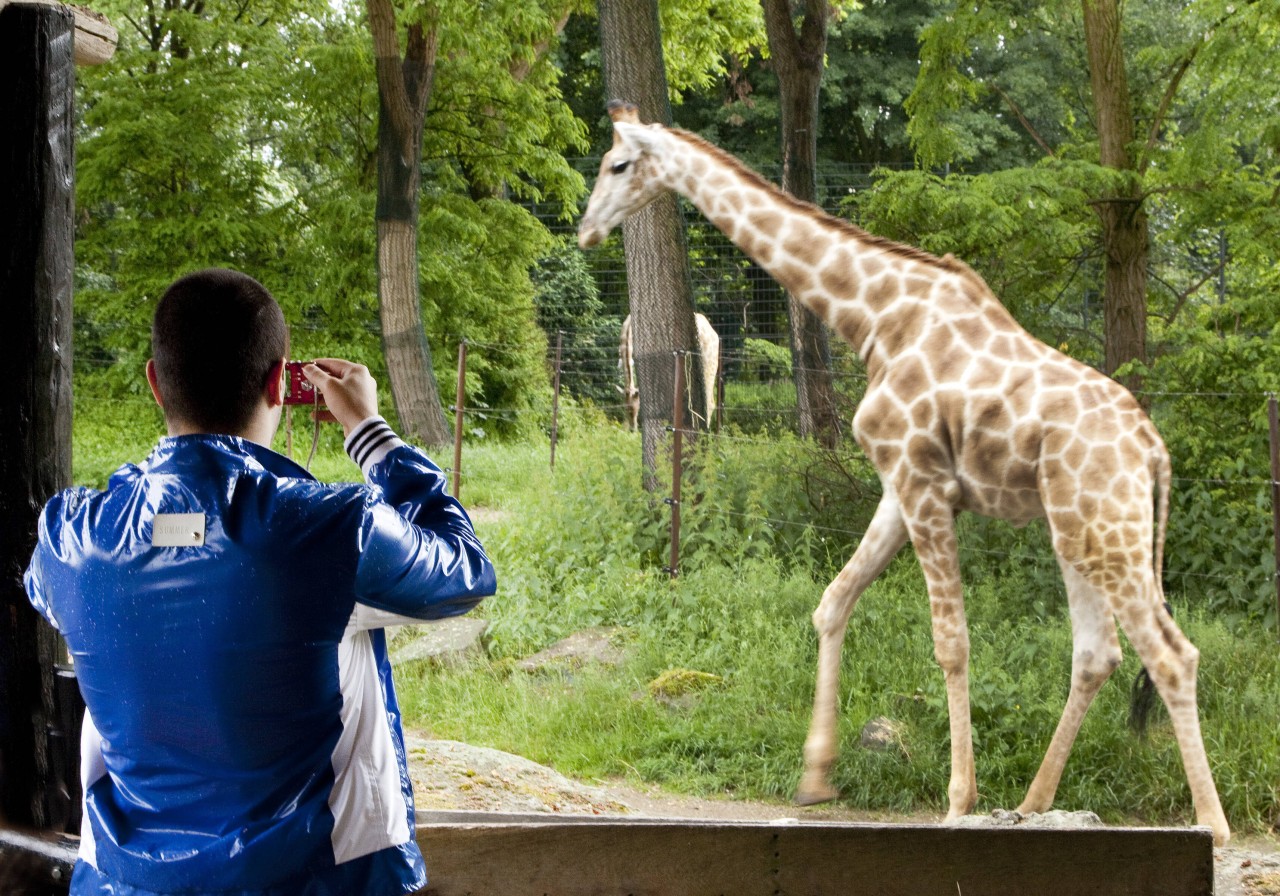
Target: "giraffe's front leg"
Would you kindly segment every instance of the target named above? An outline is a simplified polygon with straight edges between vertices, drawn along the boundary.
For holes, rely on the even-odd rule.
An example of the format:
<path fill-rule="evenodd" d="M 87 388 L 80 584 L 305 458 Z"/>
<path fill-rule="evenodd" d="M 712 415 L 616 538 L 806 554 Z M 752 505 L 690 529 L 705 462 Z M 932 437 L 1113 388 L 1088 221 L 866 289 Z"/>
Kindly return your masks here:
<path fill-rule="evenodd" d="M 949 504 L 936 498 L 925 501 L 923 509 L 912 517 L 911 538 L 925 577 L 929 594 L 935 655 L 944 675 L 947 694 L 951 748 L 951 776 L 948 789 L 949 805 L 947 820 L 951 821 L 972 811 L 978 796 L 973 750 L 968 678 L 969 640 L 959 571 L 957 542 L 954 531 L 954 516 Z"/>
<path fill-rule="evenodd" d="M 812 620 L 819 639 L 819 655 L 814 707 L 810 730 L 804 748 L 804 772 L 794 800 L 801 806 L 832 800 L 837 794 L 828 777 L 837 753 L 837 713 L 840 660 L 843 641 L 852 609 L 865 589 L 884 569 L 906 541 L 906 531 L 895 494 L 887 486 L 874 517 L 852 558 L 827 588 Z"/>

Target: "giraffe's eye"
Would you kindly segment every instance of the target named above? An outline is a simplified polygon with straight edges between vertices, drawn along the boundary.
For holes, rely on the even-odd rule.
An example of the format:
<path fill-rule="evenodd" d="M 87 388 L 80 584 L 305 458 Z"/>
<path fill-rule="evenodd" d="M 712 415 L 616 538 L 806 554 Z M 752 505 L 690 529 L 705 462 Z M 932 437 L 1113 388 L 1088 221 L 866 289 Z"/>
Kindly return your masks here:
<path fill-rule="evenodd" d="M 629 160 L 623 160 L 613 164 L 611 170 L 614 175 L 619 175 L 625 172 L 629 165 Z"/>

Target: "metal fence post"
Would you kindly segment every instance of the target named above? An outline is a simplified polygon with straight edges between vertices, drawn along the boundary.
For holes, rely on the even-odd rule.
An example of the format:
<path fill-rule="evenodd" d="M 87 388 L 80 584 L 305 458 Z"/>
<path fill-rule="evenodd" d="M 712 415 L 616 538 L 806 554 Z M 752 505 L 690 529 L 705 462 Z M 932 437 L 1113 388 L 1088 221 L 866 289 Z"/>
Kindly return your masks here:
<path fill-rule="evenodd" d="M 557 333 L 553 389 L 552 419 L 550 433 L 550 468 L 554 469 L 556 451 L 558 436 L 558 414 L 562 365 L 563 331 L 559 329 Z"/>
<path fill-rule="evenodd" d="M 671 508 L 671 535 L 669 575 L 673 580 L 679 576 L 679 558 L 681 511 L 682 447 L 684 418 L 683 414 L 684 402 L 684 366 L 685 354 L 682 350 L 673 353 L 675 365 L 674 375 L 672 424 L 672 493 L 667 502 Z"/>
<path fill-rule="evenodd" d="M 1280 631 L 1280 412 L 1278 412 L 1277 397 L 1273 392 L 1268 398 L 1269 438 L 1270 446 L 1271 484 L 1271 499 L 1273 518 L 1273 529 L 1274 551 L 1276 569 L 1274 573 L 1276 592 L 1277 626 Z"/>

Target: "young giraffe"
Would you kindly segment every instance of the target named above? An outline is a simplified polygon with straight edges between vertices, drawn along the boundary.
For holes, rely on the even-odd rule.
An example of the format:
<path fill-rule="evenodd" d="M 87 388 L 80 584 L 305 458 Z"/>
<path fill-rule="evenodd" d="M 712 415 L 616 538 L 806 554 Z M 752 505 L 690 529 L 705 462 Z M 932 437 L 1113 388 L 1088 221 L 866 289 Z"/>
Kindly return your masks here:
<path fill-rule="evenodd" d="M 740 248 L 855 348 L 867 368 L 868 388 L 853 421 L 855 436 L 881 478 L 884 497 L 852 558 L 825 591 L 813 619 L 820 641 L 813 721 L 804 747 L 805 771 L 795 799 L 804 805 L 836 797 L 827 777 L 836 755 L 837 689 L 842 643 L 854 603 L 910 538 L 928 585 L 935 653 L 946 681 L 951 742 L 948 821 L 971 812 L 977 799 L 968 688 L 969 643 L 958 564 L 954 516 L 964 509 L 1022 525 L 1045 516 L 1066 586 L 1073 634 L 1072 675 L 1068 703 L 1019 813 L 1042 812 L 1051 806 L 1066 760 L 1087 709 L 1121 659 L 1116 620 L 1132 643 L 1168 708 L 1200 824 L 1209 826 L 1218 845 L 1230 837 L 1202 743 L 1196 699 L 1198 653 L 1164 609 L 1160 577 L 1171 471 L 1163 441 L 1132 395 L 1116 382 L 1038 341 L 1019 326 L 978 275 L 950 255 L 942 258 L 870 234 L 786 194 L 717 148 L 688 132 L 638 123 L 634 106 L 610 102 L 615 134 L 579 228 L 580 247 L 596 246 L 624 219 L 666 190 L 683 194 Z M 1158 489 L 1158 520 L 1153 518 L 1152 485 Z"/>

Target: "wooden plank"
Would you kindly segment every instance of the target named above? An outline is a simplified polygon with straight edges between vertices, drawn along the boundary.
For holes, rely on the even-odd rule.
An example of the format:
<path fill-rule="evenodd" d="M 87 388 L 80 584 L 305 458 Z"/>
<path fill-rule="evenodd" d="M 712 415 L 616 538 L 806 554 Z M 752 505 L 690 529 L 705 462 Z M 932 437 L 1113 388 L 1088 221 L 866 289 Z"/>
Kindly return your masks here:
<path fill-rule="evenodd" d="M 0 0 L 0 10 L 11 4 L 27 4 L 68 7 L 74 15 L 74 60 L 76 65 L 94 65 L 106 62 L 113 56 L 118 42 L 118 33 L 105 16 L 86 7 L 54 0 Z"/>
<path fill-rule="evenodd" d="M 429 896 L 477 896 L 481 894 L 583 896 L 715 896 L 855 896 L 1027 896 L 1032 893 L 1064 896 L 1210 896 L 1213 892 L 1212 835 L 1207 829 L 955 827 L 918 825 L 729 823 L 659 819 L 511 816 L 485 823 L 481 813 L 443 813 L 441 819 L 426 815 L 417 833 L 430 873 Z"/>

